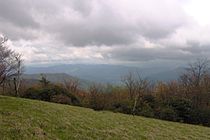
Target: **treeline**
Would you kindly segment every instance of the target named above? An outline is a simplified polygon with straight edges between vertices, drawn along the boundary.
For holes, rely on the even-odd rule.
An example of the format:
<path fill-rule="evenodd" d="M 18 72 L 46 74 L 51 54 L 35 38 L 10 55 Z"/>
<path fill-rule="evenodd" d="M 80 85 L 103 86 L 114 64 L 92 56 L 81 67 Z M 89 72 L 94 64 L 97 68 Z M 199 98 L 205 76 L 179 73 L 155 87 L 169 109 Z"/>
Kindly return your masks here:
<path fill-rule="evenodd" d="M 115 112 L 119 112 L 134 115 L 138 115 L 160 119 L 180 122 L 210 126 L 210 80 L 209 61 L 206 59 L 198 59 L 196 62 L 189 64 L 185 71 L 180 76 L 177 80 L 166 82 L 152 82 L 146 79 L 142 78 L 142 75 L 138 73 L 129 73 L 122 77 L 122 84 L 118 86 L 109 84 L 105 85 L 96 83 L 89 86 L 87 90 L 79 89 L 80 84 L 78 80 L 73 79 L 57 84 L 50 83 L 43 74 L 38 84 L 33 85 L 20 78 L 22 73 L 22 61 L 20 55 L 15 53 L 7 48 L 4 44 L 5 40 L 0 44 L 1 58 L 0 76 L 1 94 L 41 100 L 65 104 L 74 105 L 91 108 L 95 110 L 109 110 Z"/>
<path fill-rule="evenodd" d="M 120 86 L 107 85 L 105 86 L 99 84 L 95 84 L 89 87 L 87 93 L 81 95 L 77 95 L 81 102 L 81 105 L 87 107 L 92 108 L 96 110 L 110 110 L 115 112 L 119 112 L 128 114 L 137 115 L 173 121 L 210 126 L 210 74 L 208 65 L 209 61 L 206 59 L 199 59 L 195 62 L 190 64 L 177 80 L 172 81 L 168 82 L 152 82 L 146 79 L 143 79 L 140 74 L 136 73 L 130 73 L 122 78 L 122 85 Z"/>

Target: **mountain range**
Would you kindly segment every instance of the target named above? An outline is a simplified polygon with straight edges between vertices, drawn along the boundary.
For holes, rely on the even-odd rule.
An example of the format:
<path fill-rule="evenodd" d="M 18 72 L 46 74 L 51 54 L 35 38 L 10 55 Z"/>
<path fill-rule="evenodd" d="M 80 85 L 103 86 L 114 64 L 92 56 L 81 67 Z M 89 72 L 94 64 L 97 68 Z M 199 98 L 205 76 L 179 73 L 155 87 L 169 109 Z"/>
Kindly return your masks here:
<path fill-rule="evenodd" d="M 158 81 L 156 80 L 167 81 L 172 80 L 176 80 L 183 71 L 185 69 L 180 67 L 173 69 L 172 69 L 161 67 L 144 68 L 128 66 L 115 65 L 99 64 L 89 64 L 91 65 L 83 64 L 61 64 L 63 65 L 46 66 L 42 66 L 38 67 L 27 66 L 25 70 L 25 78 L 32 78 L 33 80 L 33 77 L 37 79 L 39 73 L 44 73 L 49 75 L 47 76 L 51 81 L 55 81 L 60 82 L 65 78 L 69 78 L 76 77 L 85 81 L 90 81 L 104 83 L 108 83 L 117 84 L 121 82 L 122 77 L 129 73 L 130 72 L 137 72 L 143 77 L 148 79 Z"/>

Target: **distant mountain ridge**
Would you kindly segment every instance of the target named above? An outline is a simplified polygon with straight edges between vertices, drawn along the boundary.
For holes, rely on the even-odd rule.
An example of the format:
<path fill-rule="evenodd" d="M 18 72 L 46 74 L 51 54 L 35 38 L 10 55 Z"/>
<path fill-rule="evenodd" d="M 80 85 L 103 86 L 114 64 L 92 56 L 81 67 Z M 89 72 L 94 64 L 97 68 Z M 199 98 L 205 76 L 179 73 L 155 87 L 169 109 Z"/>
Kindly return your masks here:
<path fill-rule="evenodd" d="M 143 68 L 126 66 L 116 65 L 112 65 L 100 64 L 96 65 L 76 64 L 62 64 L 64 65 L 59 65 L 43 67 L 26 67 L 26 74 L 37 74 L 44 73 L 51 74 L 62 73 L 64 78 L 69 76 L 72 77 L 78 77 L 78 78 L 90 81 L 104 83 L 120 83 L 121 81 L 122 76 L 126 75 L 129 72 L 137 72 L 144 77 L 153 80 L 162 80 L 164 81 L 173 80 L 177 79 L 183 68 L 180 68 L 169 70 L 166 68 L 159 67 L 151 68 Z M 58 75 L 58 80 L 56 81 L 61 81 L 61 76 Z"/>
<path fill-rule="evenodd" d="M 159 80 L 164 81 L 177 80 L 182 73 L 184 72 L 184 68 L 180 67 L 175 69 L 174 69 L 161 72 L 160 72 L 153 74 L 149 75 L 149 79 L 153 80 L 157 80 L 155 81 Z"/>
<path fill-rule="evenodd" d="M 80 86 L 81 88 L 85 88 L 89 86 L 92 82 L 87 80 L 80 79 L 76 77 L 74 77 L 64 73 L 40 73 L 36 74 L 25 74 L 21 77 L 25 80 L 31 83 L 32 84 L 38 83 L 41 78 L 41 74 L 44 74 L 42 75 L 46 76 L 47 80 L 48 80 L 53 83 L 64 83 L 65 81 L 72 80 L 72 79 L 79 80 Z"/>
<path fill-rule="evenodd" d="M 39 73 L 37 74 L 25 74 L 23 75 L 23 79 L 30 79 L 39 80 L 41 79 L 41 75 L 44 74 L 42 75 L 46 76 L 47 80 L 51 81 L 52 82 L 57 82 L 62 83 L 66 80 L 71 79 L 76 79 L 76 77 L 73 77 L 67 74 L 63 73 Z"/>

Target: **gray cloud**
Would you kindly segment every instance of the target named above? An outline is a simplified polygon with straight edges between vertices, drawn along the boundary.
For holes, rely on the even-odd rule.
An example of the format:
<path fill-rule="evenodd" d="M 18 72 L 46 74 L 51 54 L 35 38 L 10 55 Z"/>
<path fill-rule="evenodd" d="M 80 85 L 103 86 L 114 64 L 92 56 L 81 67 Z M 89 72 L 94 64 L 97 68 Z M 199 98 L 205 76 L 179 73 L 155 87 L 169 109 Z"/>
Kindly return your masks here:
<path fill-rule="evenodd" d="M 179 13 L 180 9 L 175 2 L 169 3 L 163 1 L 156 3 L 153 7 L 154 1 L 150 0 L 143 2 L 134 1 L 135 7 L 139 13 L 132 13 L 133 11 L 128 11 L 128 14 L 133 14 L 131 19 L 123 9 L 115 3 L 96 0 L 87 1 L 75 0 L 69 1 L 63 0 L 59 2 L 55 0 L 49 1 L 33 1 L 19 0 L 21 1 L 9 0 L 6 1 L 0 0 L 0 16 L 1 22 L 7 22 L 18 26 L 36 28 L 39 26 L 44 30 L 50 33 L 55 34 L 62 40 L 68 44 L 72 44 L 76 46 L 84 46 L 93 44 L 96 45 L 107 45 L 126 44 L 130 44 L 136 41 L 138 36 L 144 36 L 153 39 L 162 38 L 174 32 L 176 28 L 182 25 L 185 21 L 184 16 Z M 174 6 L 170 9 L 164 9 L 168 6 Z"/>
<path fill-rule="evenodd" d="M 209 56 L 210 52 L 210 43 L 208 44 L 202 44 L 202 42 L 194 41 L 190 40 L 192 41 L 188 41 L 188 43 L 187 41 L 188 47 L 182 48 L 183 51 L 189 52 L 193 54 L 197 54 L 201 56 L 204 55 L 208 54 Z"/>
<path fill-rule="evenodd" d="M 123 0 L 116 1 L 108 0 L 90 0 L 86 1 L 82 0 L 47 0 L 43 1 L 39 0 L 0 0 L 0 33 L 6 34 L 14 43 L 12 47 L 21 52 L 32 62 L 58 60 L 63 61 L 67 60 L 72 61 L 80 61 L 91 62 L 95 61 L 114 62 L 146 62 L 156 60 L 170 60 L 185 61 L 205 55 L 210 57 L 210 41 L 209 43 L 210 30 L 209 25 L 204 27 L 197 24 L 195 20 L 190 17 L 183 8 L 183 1 L 175 0 L 170 1 L 166 0 L 157 1 L 153 0 L 133 0 L 135 1 Z M 31 56 L 39 57 L 38 60 Z"/>
<path fill-rule="evenodd" d="M 91 25 L 93 26 L 97 26 L 99 27 L 90 28 L 92 27 L 85 24 L 80 24 L 82 25 L 76 24 L 78 25 L 70 25 L 64 26 L 57 32 L 60 32 L 60 39 L 61 39 L 68 44 L 71 44 L 75 46 L 97 45 L 108 45 L 123 44 L 127 44 L 131 43 L 137 39 L 136 37 L 137 35 L 135 32 L 135 31 L 125 29 L 127 28 L 113 25 Z"/>
<path fill-rule="evenodd" d="M 129 25 L 125 24 L 123 18 L 118 15 L 112 9 L 108 7 L 105 8 L 101 6 L 103 5 L 98 5 L 90 11 L 89 15 L 83 15 L 83 10 L 78 13 L 77 13 L 79 11 L 74 11 L 74 8 L 72 12 L 76 12 L 77 15 L 78 14 L 78 17 L 74 17 L 74 15 L 72 19 L 71 15 L 64 20 L 61 24 L 60 19 L 64 17 L 63 16 L 59 16 L 57 22 L 56 22 L 50 26 L 49 25 L 48 31 L 51 32 L 56 32 L 62 41 L 63 40 L 67 45 L 71 44 L 75 46 L 79 46 L 96 45 L 107 45 L 124 44 L 128 44 L 133 42 L 136 38 L 137 33 L 136 29 Z M 81 9 L 76 9 L 79 10 Z"/>
<path fill-rule="evenodd" d="M 38 37 L 39 36 L 39 32 L 41 32 L 35 29 L 23 28 L 22 28 L 14 25 L 14 24 L 7 22 L 0 22 L 0 33 L 2 33 L 8 37 L 9 39 L 14 40 L 18 40 L 23 39 L 28 40 L 32 40 Z"/>
<path fill-rule="evenodd" d="M 93 0 L 83 1 L 85 0 L 72 0 L 71 3 L 72 1 L 73 9 L 80 12 L 80 14 L 81 12 L 83 16 L 88 16 L 91 12 L 93 7 L 92 3 L 93 5 Z"/>
<path fill-rule="evenodd" d="M 156 7 L 150 7 L 145 12 L 144 9 L 137 11 L 141 14 L 134 13 L 134 17 L 130 17 L 123 11 L 118 11 L 114 8 L 120 8 L 116 5 L 113 5 L 117 7 L 113 7 L 112 3 L 108 3 L 101 1 L 94 0 L 96 6 L 91 6 L 86 3 L 84 4 L 86 8 L 88 15 L 83 17 L 78 13 L 78 18 L 74 19 L 70 17 L 64 17 L 69 19 L 64 22 L 60 23 L 60 18 L 58 19 L 58 23 L 53 24 L 53 26 L 48 30 L 59 33 L 60 39 L 62 39 L 68 44 L 72 44 L 76 46 L 97 45 L 108 45 L 127 44 L 131 44 L 137 40 L 138 40 L 138 36 L 143 36 L 149 39 L 156 39 L 163 38 L 173 33 L 179 27 L 186 23 L 187 17 L 180 12 L 176 12 L 182 10 L 172 5 L 176 8 L 167 9 L 163 10 L 165 6 L 172 6 L 170 3 L 169 5 L 165 2 L 159 2 Z M 79 13 L 84 12 L 84 9 L 78 8 L 76 14 L 80 9 Z M 153 1 L 149 0 L 146 4 L 152 4 Z M 150 9 L 154 8 L 154 10 L 151 14 Z M 137 5 L 142 3 L 134 1 Z M 79 2 L 75 2 L 74 4 L 79 4 Z M 77 21 L 71 21 L 75 19 Z M 138 6 L 141 7 L 141 5 Z"/>
<path fill-rule="evenodd" d="M 117 47 L 118 48 L 114 48 L 109 54 L 109 57 L 115 59 L 119 59 L 123 61 L 138 61 L 136 62 L 150 61 L 158 59 L 173 60 L 179 60 L 188 59 L 188 60 L 193 57 L 192 53 L 185 53 L 185 52 L 181 50 L 177 50 L 164 48 L 131 48 L 123 47 L 125 48 L 119 47 L 121 48 Z"/>
<path fill-rule="evenodd" d="M 30 13 L 30 9 L 28 9 L 28 5 L 27 1 L 5 0 L 1 0 L 0 3 L 0 21 L 3 22 L 1 21 L 9 22 L 15 25 L 23 27 L 37 27 L 40 25 L 31 17 Z"/>

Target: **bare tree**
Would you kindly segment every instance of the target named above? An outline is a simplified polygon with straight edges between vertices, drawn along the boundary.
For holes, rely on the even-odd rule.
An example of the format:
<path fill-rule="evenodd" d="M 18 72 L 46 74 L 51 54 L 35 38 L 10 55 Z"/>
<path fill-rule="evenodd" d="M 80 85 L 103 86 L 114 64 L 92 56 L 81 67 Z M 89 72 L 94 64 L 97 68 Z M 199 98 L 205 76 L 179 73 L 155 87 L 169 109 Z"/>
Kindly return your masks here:
<path fill-rule="evenodd" d="M 13 79 L 14 77 L 15 89 L 16 94 L 18 94 L 18 92 L 20 85 L 20 76 L 22 73 L 22 64 L 21 55 L 17 53 L 16 53 L 10 49 L 8 47 L 7 43 L 8 39 L 4 36 L 0 36 L 0 85 L 4 85 L 4 83 L 6 80 L 9 81 Z"/>
<path fill-rule="evenodd" d="M 78 88 L 80 83 L 78 79 L 72 79 L 74 78 L 66 80 L 64 78 L 64 85 L 68 91 L 69 90 L 70 92 L 77 93 L 78 92 Z"/>
<path fill-rule="evenodd" d="M 7 38 L 3 36 L 1 36 L 0 45 L 0 86 L 6 79 L 6 78 L 13 74 L 12 69 L 13 71 L 13 64 L 12 66 L 13 61 L 11 60 L 11 56 L 13 53 L 11 50 L 6 47 L 5 43 L 7 42 Z"/>
<path fill-rule="evenodd" d="M 189 85 L 197 87 L 201 84 L 205 77 L 205 76 L 209 74 L 209 60 L 205 58 L 203 59 L 197 59 L 197 61 L 193 63 L 190 63 L 188 68 L 186 68 L 186 72 L 180 77 L 183 82 L 185 82 L 186 85 Z"/>
<path fill-rule="evenodd" d="M 104 108 L 104 101 L 105 101 L 103 97 L 104 97 L 103 92 L 103 86 L 101 84 L 93 83 L 93 84 L 89 86 L 88 92 L 90 95 L 89 103 L 91 107 L 92 108 L 96 110 L 100 110 Z"/>
<path fill-rule="evenodd" d="M 148 80 L 142 78 L 139 74 L 140 73 L 137 73 L 137 77 L 135 87 L 136 85 L 136 91 L 135 96 L 134 103 L 132 111 L 133 115 L 135 115 L 136 107 L 138 102 L 142 96 L 146 91 L 149 86 L 149 84 L 150 84 Z"/>
<path fill-rule="evenodd" d="M 186 95 L 187 97 L 189 93 L 190 94 L 193 94 L 194 100 L 196 106 L 200 105 L 202 101 L 201 100 L 203 92 L 204 89 L 206 93 L 207 91 L 208 93 L 208 89 L 205 89 L 205 87 L 208 88 L 210 81 L 209 64 L 209 60 L 205 58 L 201 58 L 203 59 L 196 59 L 198 60 L 193 63 L 190 63 L 188 67 L 189 68 L 186 68 L 184 73 L 180 76 L 180 82 L 182 86 L 182 89 Z"/>
<path fill-rule="evenodd" d="M 130 99 L 133 103 L 132 110 L 132 114 L 135 115 L 135 111 L 136 111 L 137 104 L 142 96 L 145 92 L 149 86 L 149 81 L 145 79 L 142 78 L 138 72 L 136 72 L 137 74 L 129 72 L 129 74 L 125 76 L 122 80 L 128 90 L 128 93 L 130 97 Z"/>
<path fill-rule="evenodd" d="M 15 68 L 15 73 L 16 73 L 13 79 L 14 80 L 15 92 L 18 97 L 19 95 L 19 90 L 21 82 L 21 76 L 23 72 L 23 64 L 22 66 L 23 61 L 20 54 L 15 54 L 15 57 L 14 55 L 16 65 Z"/>
<path fill-rule="evenodd" d="M 135 91 L 136 89 L 136 84 L 135 86 L 136 82 L 136 79 L 135 81 L 134 74 L 130 72 L 128 74 L 123 77 L 122 76 L 122 81 L 125 85 L 128 90 L 128 92 L 130 100 L 133 100 L 135 92 L 137 91 Z"/>

